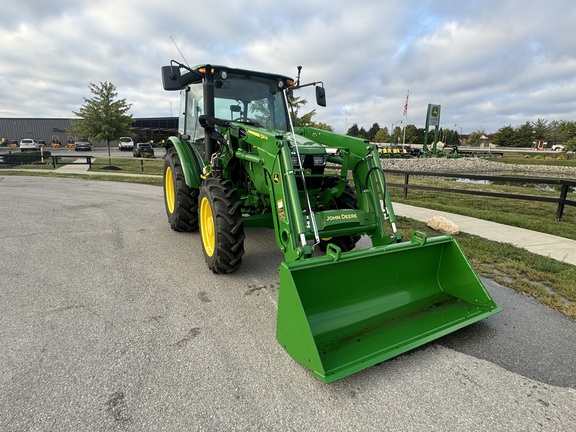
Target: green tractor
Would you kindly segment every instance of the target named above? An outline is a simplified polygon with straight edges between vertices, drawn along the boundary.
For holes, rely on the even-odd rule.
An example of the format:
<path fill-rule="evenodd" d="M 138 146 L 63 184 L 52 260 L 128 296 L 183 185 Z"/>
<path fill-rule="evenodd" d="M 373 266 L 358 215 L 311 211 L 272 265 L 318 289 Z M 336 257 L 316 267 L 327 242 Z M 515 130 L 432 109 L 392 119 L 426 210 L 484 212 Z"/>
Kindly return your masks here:
<path fill-rule="evenodd" d="M 277 244 L 284 256 L 279 273 L 280 278 L 276 335 L 278 341 L 291 356 L 325 382 L 332 382 L 410 350 L 500 311 L 467 261 L 454 239 L 447 235 L 430 238 L 419 232 L 412 233 L 410 241 L 404 241 L 399 233 L 376 146 L 364 140 L 309 127 L 294 127 L 289 112 L 289 93 L 303 87 L 314 86 L 318 105 L 327 105 L 323 83 L 302 84 L 286 76 L 206 64 L 190 67 L 174 61 L 162 68 L 163 89 L 182 92 L 178 136 L 170 137 L 165 143 L 164 190 L 166 212 L 172 229 L 178 231 L 199 231 L 206 263 L 213 273 L 226 274 L 239 270 L 244 254 L 245 227 L 273 227 Z M 362 235 L 370 238 L 371 248 L 355 248 Z M 415 263 L 409 271 L 406 262 Z"/>

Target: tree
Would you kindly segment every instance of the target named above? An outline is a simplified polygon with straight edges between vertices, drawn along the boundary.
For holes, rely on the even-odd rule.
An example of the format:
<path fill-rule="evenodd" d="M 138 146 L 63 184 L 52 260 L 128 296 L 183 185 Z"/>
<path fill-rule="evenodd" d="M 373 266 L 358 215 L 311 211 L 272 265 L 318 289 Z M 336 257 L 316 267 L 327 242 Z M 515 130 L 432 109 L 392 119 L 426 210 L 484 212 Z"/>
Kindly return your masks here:
<path fill-rule="evenodd" d="M 105 82 L 100 82 L 100 87 L 90 82 L 89 86 L 91 93 L 95 95 L 92 99 L 84 98 L 85 103 L 78 112 L 72 111 L 79 118 L 71 120 L 72 128 L 69 132 L 83 138 L 99 141 L 103 141 L 107 142 L 109 160 L 110 162 L 110 142 L 118 139 L 123 136 L 130 136 L 130 128 L 133 122 L 132 116 L 126 114 L 129 110 L 132 104 L 127 104 L 125 99 L 115 100 L 117 96 L 116 88 L 113 83 Z"/>
<path fill-rule="evenodd" d="M 576 122 L 572 121 L 561 121 L 557 122 L 556 129 L 558 136 L 558 140 L 561 142 L 565 142 L 573 140 L 576 136 Z"/>
<path fill-rule="evenodd" d="M 424 144 L 425 136 L 425 128 L 417 128 L 416 134 L 416 138 L 414 142 L 414 144 Z"/>
<path fill-rule="evenodd" d="M 299 116 L 299 112 L 302 107 L 307 104 L 307 100 L 299 97 L 295 97 L 292 93 L 289 97 L 289 104 L 291 109 L 290 115 L 294 126 L 303 126 L 301 127 L 310 126 L 312 118 L 316 113 L 315 109 L 305 114 Z"/>
<path fill-rule="evenodd" d="M 377 133 L 380 129 L 380 126 L 377 124 L 379 123 L 374 123 L 371 128 L 367 131 L 367 135 L 366 137 L 370 142 L 374 142 L 374 139 Z"/>
<path fill-rule="evenodd" d="M 541 140 L 545 141 L 548 140 L 548 136 L 552 125 L 548 125 L 548 120 L 538 118 L 536 122 L 532 122 L 532 126 L 534 131 L 534 140 Z"/>
<path fill-rule="evenodd" d="M 374 140 L 374 142 L 379 143 L 389 143 L 390 141 L 390 137 L 387 126 L 383 128 L 378 130 L 375 135 Z"/>
<path fill-rule="evenodd" d="M 402 129 L 400 126 L 396 126 L 393 128 L 392 135 L 390 141 L 391 146 L 392 144 L 401 143 L 402 141 L 403 136 Z"/>
<path fill-rule="evenodd" d="M 293 95 L 289 97 L 289 103 L 291 107 L 290 115 L 294 126 L 307 127 L 312 127 L 332 132 L 334 131 L 333 127 L 325 123 L 321 122 L 316 122 L 311 119 L 317 114 L 315 109 L 307 113 L 300 116 L 299 113 L 300 109 L 306 104 L 307 104 L 307 100 L 298 97 L 294 97 Z"/>
<path fill-rule="evenodd" d="M 515 139 L 515 132 L 511 125 L 509 125 L 499 129 L 494 135 L 493 141 L 492 141 L 494 145 L 505 147 L 509 147 L 514 145 Z M 469 140 L 470 143 L 470 137 Z"/>
<path fill-rule="evenodd" d="M 443 132 L 443 141 L 446 147 L 451 147 L 460 145 L 460 137 L 458 131 L 446 129 Z"/>
<path fill-rule="evenodd" d="M 334 132 L 334 128 L 331 126 L 325 123 L 321 122 L 312 122 L 311 127 L 313 127 L 319 129 L 325 130 L 330 132 Z"/>
<path fill-rule="evenodd" d="M 406 144 L 414 144 L 418 142 L 418 130 L 416 126 L 412 124 L 406 125 L 406 126 L 402 136 L 400 140 L 400 143 L 404 142 Z M 404 138 L 404 134 L 405 132 L 405 141 Z"/>
<path fill-rule="evenodd" d="M 348 130 L 346 134 L 349 136 L 356 137 L 358 137 L 360 133 L 360 131 L 357 124 L 355 122 Z"/>
<path fill-rule="evenodd" d="M 470 134 L 467 140 L 467 144 L 471 146 L 480 146 L 481 141 L 481 137 L 484 135 L 484 131 L 477 131 Z"/>
<path fill-rule="evenodd" d="M 524 125 L 518 126 L 515 130 L 515 134 L 514 147 L 531 147 L 534 140 L 534 129 L 532 125 L 527 121 Z"/>
<path fill-rule="evenodd" d="M 571 151 L 576 151 L 576 138 L 572 138 L 572 139 L 565 141 L 566 150 Z"/>

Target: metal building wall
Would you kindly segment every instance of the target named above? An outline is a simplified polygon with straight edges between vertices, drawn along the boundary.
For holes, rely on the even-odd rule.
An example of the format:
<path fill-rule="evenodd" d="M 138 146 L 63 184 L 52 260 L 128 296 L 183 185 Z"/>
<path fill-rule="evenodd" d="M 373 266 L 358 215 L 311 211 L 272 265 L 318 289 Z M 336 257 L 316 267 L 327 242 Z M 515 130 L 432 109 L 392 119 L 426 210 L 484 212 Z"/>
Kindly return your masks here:
<path fill-rule="evenodd" d="M 71 123 L 70 119 L 52 118 L 0 118 L 0 140 L 15 140 L 19 141 L 23 138 L 42 139 L 49 143 L 51 142 L 53 136 L 56 135 L 62 143 L 66 143 L 68 136 L 66 131 L 71 128 Z"/>
<path fill-rule="evenodd" d="M 52 141 L 52 137 L 56 135 L 62 144 L 66 143 L 69 137 L 66 131 L 72 128 L 71 119 L 55 118 L 0 118 L 0 142 L 3 137 L 6 141 L 13 140 L 19 141 L 23 138 L 44 139 L 48 144 Z M 135 118 L 131 129 L 131 133 L 135 141 L 147 142 L 151 139 L 157 141 L 168 138 L 169 136 L 177 134 L 178 122 L 178 117 L 154 117 L 152 118 Z M 94 145 L 105 145 L 105 143 L 93 142 Z M 72 137 L 75 139 L 82 137 Z"/>

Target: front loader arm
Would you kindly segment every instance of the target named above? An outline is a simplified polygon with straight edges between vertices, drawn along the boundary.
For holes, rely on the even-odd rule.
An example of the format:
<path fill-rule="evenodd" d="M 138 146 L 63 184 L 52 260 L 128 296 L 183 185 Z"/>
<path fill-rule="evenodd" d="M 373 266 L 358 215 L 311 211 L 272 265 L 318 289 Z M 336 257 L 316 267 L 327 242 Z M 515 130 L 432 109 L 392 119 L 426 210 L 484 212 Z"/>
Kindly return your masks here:
<path fill-rule="evenodd" d="M 261 196 L 260 202 L 264 202 L 266 196 L 269 204 L 276 236 L 276 242 L 284 254 L 286 263 L 312 254 L 313 246 L 306 244 L 306 238 L 311 236 L 310 223 L 312 216 L 304 214 L 296 181 L 297 169 L 292 165 L 290 140 L 284 135 L 275 130 L 255 127 L 238 122 L 228 121 L 201 115 L 200 121 L 206 132 L 212 134 L 214 139 L 221 144 L 221 151 L 215 153 L 219 166 L 210 168 L 213 175 L 221 171 L 223 178 L 230 178 L 234 176 L 234 160 L 242 161 L 244 173 L 249 179 L 244 196 L 238 197 L 245 202 L 249 195 L 254 202 L 254 196 Z M 238 187 L 238 178 L 234 181 Z M 219 132 L 214 126 L 220 127 Z"/>
<path fill-rule="evenodd" d="M 370 235 L 374 245 L 381 245 L 399 241 L 403 238 L 396 228 L 396 219 L 378 154 L 376 146 L 365 140 L 314 128 L 303 127 L 296 128 L 295 132 L 326 146 L 340 150 L 340 156 L 332 156 L 335 162 L 342 165 L 343 177 L 346 170 L 350 168 L 355 183 L 359 206 L 377 215 L 377 230 Z M 390 222 L 392 234 L 387 235 L 385 221 Z"/>
<path fill-rule="evenodd" d="M 314 247 L 306 244 L 306 237 L 310 235 L 310 216 L 304 214 L 296 181 L 297 170 L 292 164 L 290 140 L 285 135 L 279 135 L 277 131 L 269 130 L 242 125 L 239 130 L 233 132 L 238 138 L 238 144 L 234 152 L 235 157 L 249 163 L 247 172 L 258 191 L 269 195 L 272 216 L 274 223 L 277 244 L 284 254 L 287 262 L 299 259 L 312 253 Z"/>

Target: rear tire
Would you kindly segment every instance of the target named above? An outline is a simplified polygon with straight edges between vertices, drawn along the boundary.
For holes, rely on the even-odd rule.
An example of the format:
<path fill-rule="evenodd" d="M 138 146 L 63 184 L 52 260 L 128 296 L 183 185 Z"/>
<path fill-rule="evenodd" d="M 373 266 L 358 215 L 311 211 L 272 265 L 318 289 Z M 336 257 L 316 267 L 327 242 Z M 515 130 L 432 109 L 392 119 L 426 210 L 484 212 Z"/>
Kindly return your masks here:
<path fill-rule="evenodd" d="M 209 177 L 205 180 L 200 189 L 199 196 L 199 220 L 204 256 L 209 268 L 215 273 L 227 274 L 236 271 L 241 265 L 244 252 L 244 238 L 243 219 L 241 211 L 241 204 L 236 197 L 236 192 L 231 181 Z"/>
<path fill-rule="evenodd" d="M 179 158 L 177 152 L 174 148 L 168 148 L 164 163 L 164 197 L 165 207 L 169 222 L 172 229 L 179 232 L 190 232 L 198 229 L 198 200 L 199 190 L 187 186 L 185 181 L 183 169 Z"/>
<path fill-rule="evenodd" d="M 360 240 L 361 236 L 359 235 L 348 234 L 348 235 L 339 236 L 326 239 L 320 239 L 320 243 L 319 246 L 321 251 L 326 251 L 327 244 L 332 243 L 340 248 L 342 252 L 346 252 L 355 248 L 356 243 Z M 335 209 L 357 209 L 358 205 L 355 190 L 352 186 L 346 185 L 344 190 L 340 196 L 334 199 L 330 204 L 330 208 Z"/>

